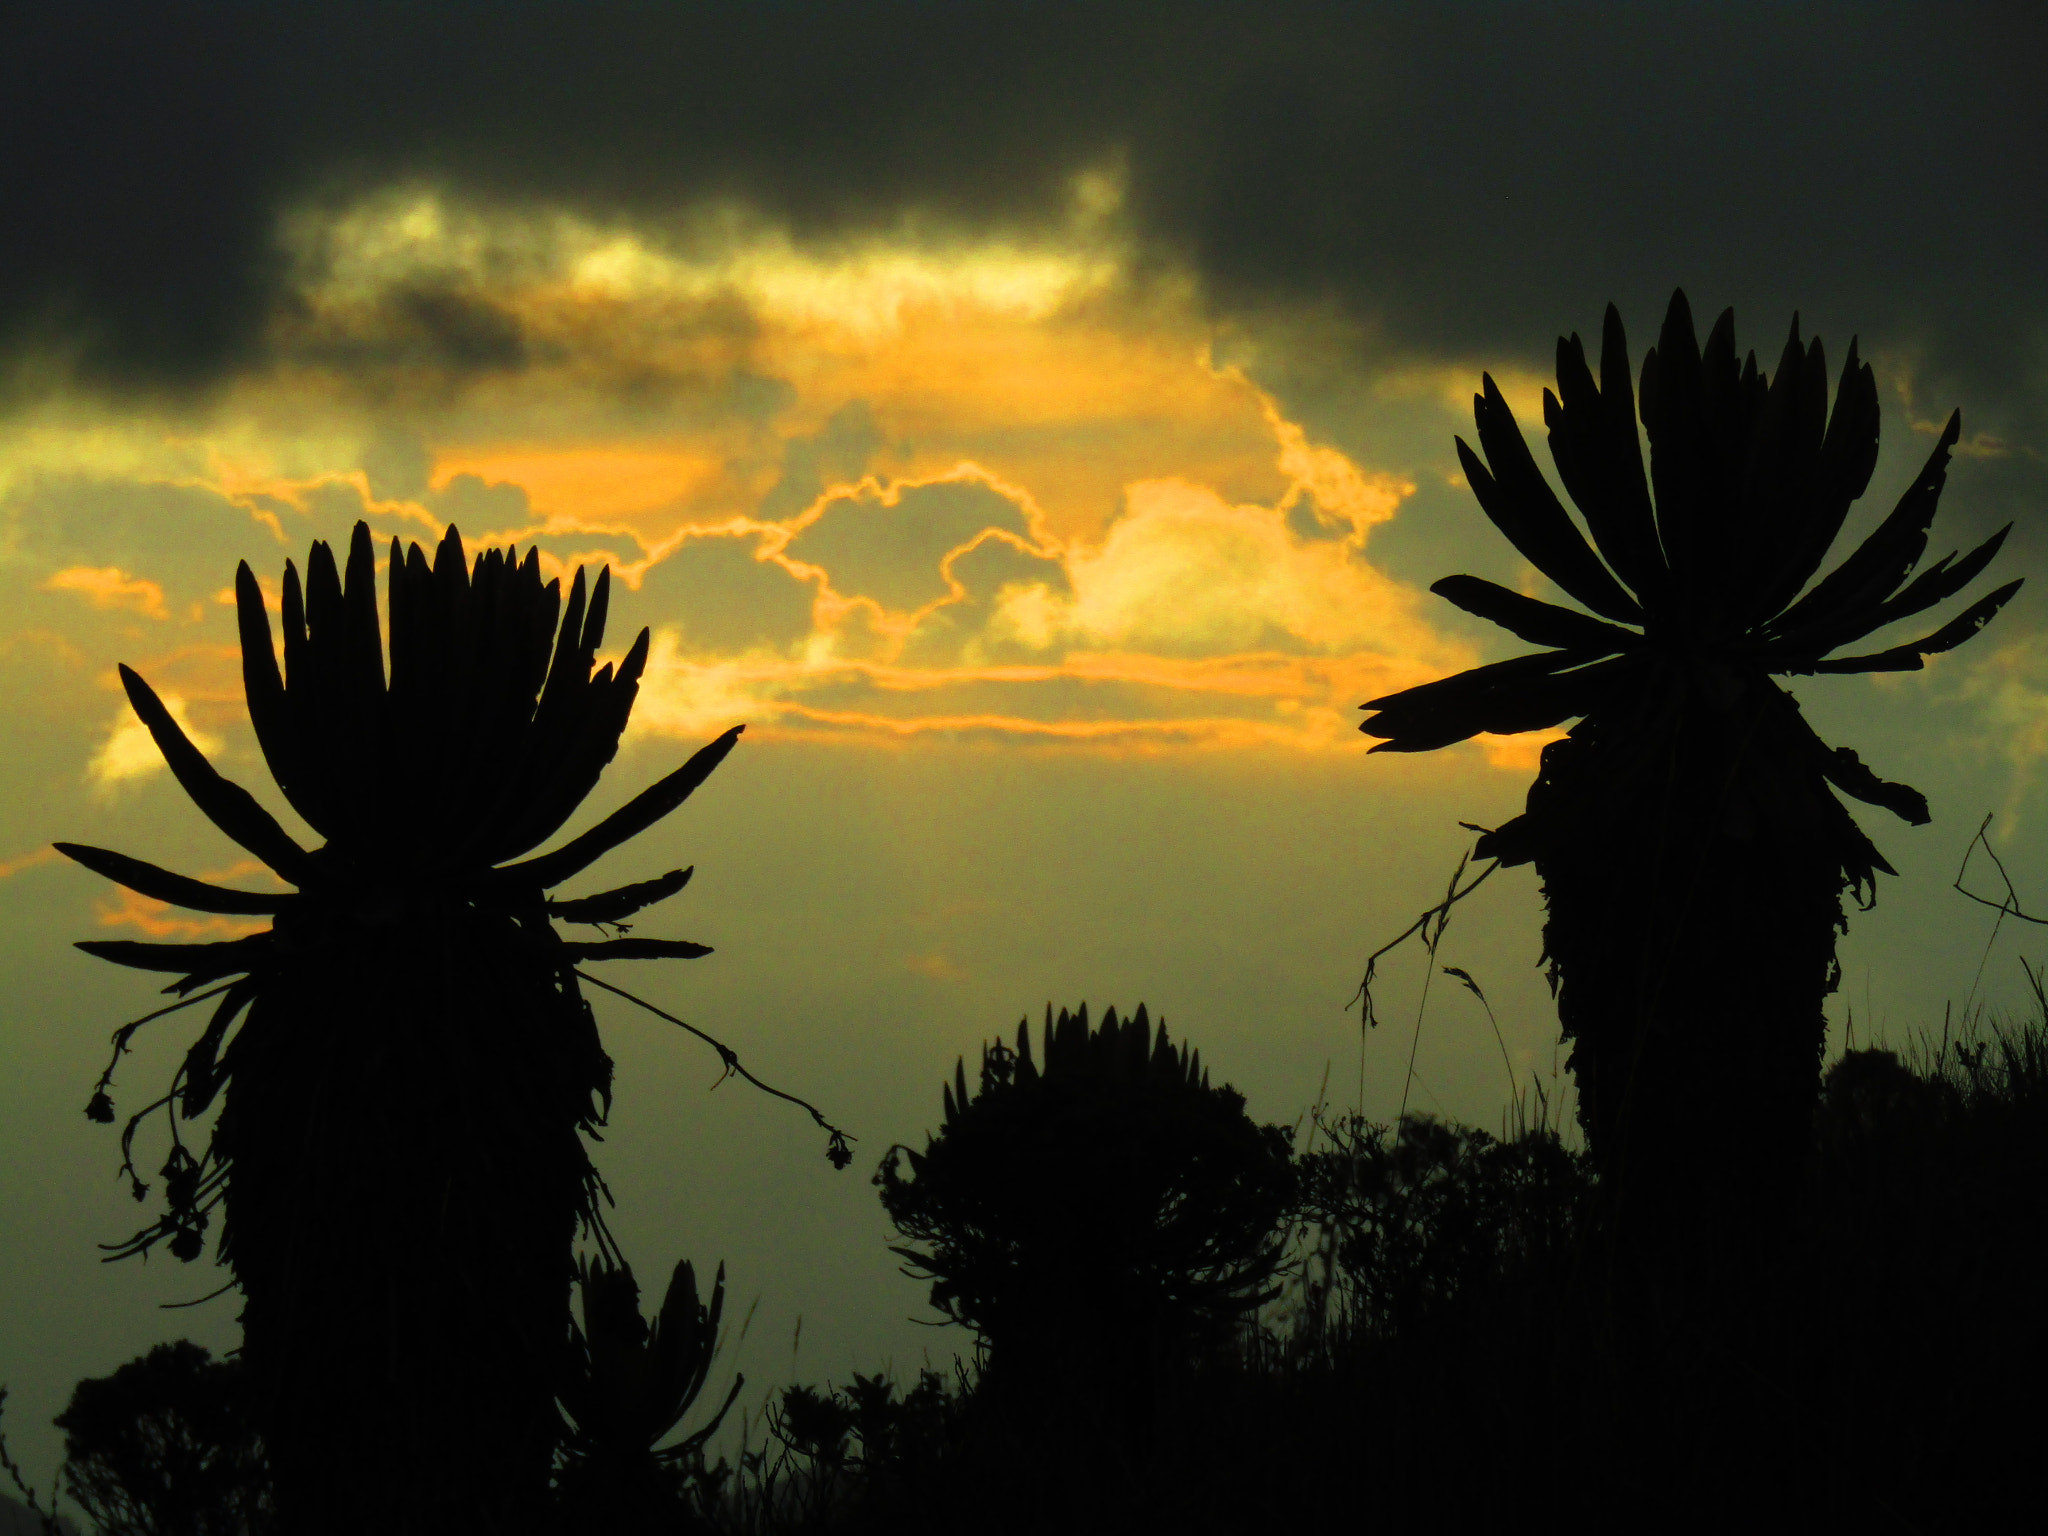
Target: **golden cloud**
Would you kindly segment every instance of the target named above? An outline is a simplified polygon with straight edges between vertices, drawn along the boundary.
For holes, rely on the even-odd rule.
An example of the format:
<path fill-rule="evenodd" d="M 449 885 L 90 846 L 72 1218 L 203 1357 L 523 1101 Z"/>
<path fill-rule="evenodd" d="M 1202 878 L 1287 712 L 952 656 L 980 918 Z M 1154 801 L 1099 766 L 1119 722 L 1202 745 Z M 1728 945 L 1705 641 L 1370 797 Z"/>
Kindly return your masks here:
<path fill-rule="evenodd" d="M 716 219 L 669 237 L 394 193 L 294 225 L 303 301 L 279 324 L 277 368 L 230 391 L 212 424 L 184 425 L 162 463 L 236 503 L 294 553 L 364 516 L 381 536 L 431 537 L 456 520 L 472 543 L 537 542 L 549 575 L 601 562 L 638 598 L 615 605 L 614 646 L 642 622 L 656 631 L 635 732 L 694 740 L 742 719 L 780 733 L 898 743 L 939 733 L 1123 751 L 1250 746 L 1358 750 L 1361 700 L 1468 666 L 1482 658 L 1433 623 L 1434 604 L 1376 564 L 1369 545 L 1417 488 L 1316 439 L 1241 371 L 1214 360 L 1211 328 L 1191 287 L 1134 273 L 1115 239 L 1109 181 L 1078 182 L 1073 227 L 1035 245 L 897 238 L 832 250 L 805 250 L 777 232 Z M 78 565 L 52 580 L 98 604 L 162 615 L 162 588 L 120 567 Z M 89 768 L 103 790 L 153 772 L 160 761 L 139 724 L 112 727 Z M 378 480 L 368 447 L 395 430 L 417 444 L 416 471 Z M 229 669 L 171 675 L 177 706 L 213 702 Z M 1522 771 L 1546 737 L 1482 741 L 1489 762 Z M 1389 387 L 1441 392 L 1434 373 Z"/>
<path fill-rule="evenodd" d="M 93 910 L 100 927 L 132 928 L 152 938 L 183 942 L 194 942 L 237 938 L 265 930 L 269 919 L 188 913 L 120 886 L 107 898 L 94 902 Z M 254 880 L 277 890 L 284 888 L 273 872 L 256 860 L 244 859 L 220 869 L 201 871 L 198 878 L 209 882 Z"/>
<path fill-rule="evenodd" d="M 134 929 L 151 938 L 180 942 L 197 942 L 238 938 L 265 930 L 268 920 L 182 913 L 163 902 L 120 887 L 109 897 L 93 902 L 94 917 L 101 927 Z"/>
<path fill-rule="evenodd" d="M 86 598 L 95 609 L 131 611 L 152 619 L 166 620 L 170 617 L 162 587 L 154 581 L 129 575 L 117 567 L 73 566 L 56 572 L 41 585 L 45 591 L 75 593 Z"/>
<path fill-rule="evenodd" d="M 28 869 L 55 861 L 59 856 L 53 847 L 42 847 L 6 860 L 0 860 L 0 879 L 9 878 Z"/>
<path fill-rule="evenodd" d="M 1390 580 L 1359 556 L 1352 541 L 1304 540 L 1289 528 L 1282 508 L 1230 504 L 1209 487 L 1171 478 L 1130 485 L 1125 510 L 1098 545 L 1077 550 L 1067 562 L 1074 593 L 1066 627 L 1100 643 L 1119 646 L 1150 645 L 1176 652 L 1218 653 L 1254 648 L 1275 632 L 1324 652 L 1366 649 L 1446 661 L 1446 648 L 1417 616 L 1419 594 Z M 1413 487 L 1389 488 L 1386 500 L 1395 501 Z"/>
<path fill-rule="evenodd" d="M 1963 695 L 1977 703 L 1987 723 L 1990 746 L 2007 760 L 2011 773 L 2006 802 L 2001 814 L 2001 836 L 2010 837 L 2019 829 L 2022 811 L 2030 799 L 2044 761 L 2048 761 L 2048 637 L 2028 636 L 2006 643 L 1975 659 L 1962 684 Z"/>
<path fill-rule="evenodd" d="M 87 781 L 96 790 L 106 795 L 129 783 L 149 777 L 165 766 L 162 755 L 144 724 L 124 706 L 87 764 Z M 165 692 L 160 695 L 166 710 L 194 744 L 210 757 L 220 751 L 221 739 L 194 726 L 188 717 L 187 702 L 181 694 Z"/>

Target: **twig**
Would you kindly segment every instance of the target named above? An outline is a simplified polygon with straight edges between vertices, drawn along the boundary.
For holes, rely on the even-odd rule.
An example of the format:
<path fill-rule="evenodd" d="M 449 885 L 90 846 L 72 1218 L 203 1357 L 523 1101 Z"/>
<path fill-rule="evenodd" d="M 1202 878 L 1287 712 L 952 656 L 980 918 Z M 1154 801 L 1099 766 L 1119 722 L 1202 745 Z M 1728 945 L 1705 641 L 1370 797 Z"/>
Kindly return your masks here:
<path fill-rule="evenodd" d="M 573 973 L 583 980 L 635 1003 L 642 1008 L 687 1031 L 711 1046 L 719 1054 L 727 1075 L 737 1075 L 765 1093 L 796 1105 L 808 1112 L 816 1123 L 830 1133 L 831 1140 L 827 1155 L 835 1167 L 843 1169 L 851 1162 L 852 1154 L 848 1142 L 858 1139 L 829 1122 L 816 1107 L 807 1101 L 766 1084 L 746 1070 L 733 1050 L 707 1033 L 625 990 L 593 976 L 577 967 Z"/>
<path fill-rule="evenodd" d="M 1518 1094 L 1515 1070 L 1493 1011 L 1475 979 L 1464 969 L 1457 967 L 1442 967 L 1443 973 L 1457 978 L 1481 1003 L 1494 1033 L 1509 1075 L 1511 1096 Z"/>
<path fill-rule="evenodd" d="M 7 1450 L 4 1433 L 0 1433 L 0 1468 L 6 1471 L 47 1536 L 69 1536 L 55 1514 L 56 1503 L 61 1491 L 62 1474 L 61 1468 L 52 1487 L 52 1509 L 48 1513 L 44 1511 L 32 1487 L 28 1484 L 22 1471 Z M 0 1386 L 0 1411 L 3 1411 L 9 1389 Z"/>
<path fill-rule="evenodd" d="M 2023 912 L 2018 902 L 2015 888 L 2005 867 L 1985 836 L 1994 816 L 1988 812 L 1966 851 L 1952 888 L 1971 900 L 1992 908 L 2004 916 L 2009 915 L 2037 925 L 2048 926 L 2048 919 Z M 1962 883 L 1975 849 L 1981 845 L 1996 868 L 2007 891 L 2004 902 L 1996 902 L 1969 890 Z"/>
<path fill-rule="evenodd" d="M 1993 948 L 2006 917 L 2011 916 L 2038 925 L 2048 926 L 2048 920 L 2026 913 L 2019 905 L 2015 888 L 2008 872 L 1986 835 L 1993 818 L 1992 813 L 1987 813 L 1968 846 L 1952 887 L 1970 900 L 1992 908 L 1998 913 L 1977 967 L 1965 1005 L 1966 1016 L 1974 1002 Z M 1971 859 L 1980 844 L 1997 870 L 2006 892 L 2004 901 L 1995 902 L 1966 888 L 1963 882 Z"/>
<path fill-rule="evenodd" d="M 1453 907 L 1471 894 L 1502 865 L 1497 858 L 1460 889 L 1460 883 L 1473 855 L 1469 849 L 1460 859 L 1452 874 L 1444 900 L 1422 913 L 1406 930 L 1368 957 L 1363 978 L 1351 1002 L 1361 1002 L 1361 1045 L 1358 1108 L 1362 1114 L 1365 1065 L 1365 1030 L 1377 1027 L 1378 1019 L 1371 990 L 1379 959 L 1419 932 L 1432 964 L 1425 977 L 1402 1095 L 1400 1115 L 1404 1116 L 1410 1085 L 1414 1078 L 1414 1062 L 1431 980 L 1435 972 L 1434 961 Z M 1462 821 L 1458 825 L 1481 835 L 1490 830 Z M 1396 1120 L 1396 1140 L 1400 1135 L 1400 1118 Z"/>
<path fill-rule="evenodd" d="M 169 1310 L 196 1307 L 217 1298 L 235 1288 L 239 1282 L 239 1278 L 232 1278 L 223 1285 L 201 1297 L 185 1301 L 159 1304 L 160 1309 Z"/>
<path fill-rule="evenodd" d="M 96 1084 L 96 1093 L 102 1093 L 111 1087 L 113 1077 L 120 1059 L 129 1049 L 128 1041 L 142 1026 L 164 1016 L 223 994 L 239 983 L 231 981 L 204 992 L 198 993 L 145 1015 L 119 1028 L 112 1036 L 113 1050 L 109 1063 Z"/>

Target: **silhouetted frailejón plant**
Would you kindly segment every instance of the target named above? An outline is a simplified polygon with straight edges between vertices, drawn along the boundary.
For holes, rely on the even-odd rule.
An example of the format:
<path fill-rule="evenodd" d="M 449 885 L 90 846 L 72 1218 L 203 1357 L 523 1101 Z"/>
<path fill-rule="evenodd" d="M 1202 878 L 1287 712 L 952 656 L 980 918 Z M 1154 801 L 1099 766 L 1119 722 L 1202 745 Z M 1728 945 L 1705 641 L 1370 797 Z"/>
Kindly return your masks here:
<path fill-rule="evenodd" d="M 1831 412 L 1821 343 L 1802 344 L 1796 319 L 1773 378 L 1736 353 L 1732 311 L 1722 313 L 1702 352 L 1681 292 L 1641 370 L 1640 417 L 1651 451 L 1645 476 L 1622 322 L 1608 307 L 1597 385 L 1578 337 L 1557 343 L 1558 393 L 1544 395 L 1551 454 L 1592 543 L 1549 488 L 1491 377 L 1474 403 L 1483 460 L 1459 439 L 1458 456 L 1481 507 L 1519 552 L 1592 614 L 1533 599 L 1468 574 L 1443 578 L 1431 590 L 1545 650 L 1374 700 L 1363 731 L 1386 739 L 1372 750 L 1427 751 L 1474 736 L 1579 723 L 1545 750 L 1523 814 L 1482 838 L 1476 852 L 1510 865 L 1534 861 L 1548 902 L 1545 942 L 1591 1150 L 1610 1188 L 1746 1200 L 1771 1187 L 1806 1149 L 1845 889 L 1869 905 L 1877 871 L 1893 872 L 1830 789 L 1925 823 L 1927 803 L 1915 789 L 1881 780 L 1850 750 L 1824 744 L 1773 676 L 1911 670 L 1977 634 L 2021 584 L 2006 583 L 1924 638 L 1842 658 L 1835 650 L 1958 594 L 1996 555 L 2006 530 L 1915 575 L 1961 423 L 1953 415 L 1895 511 L 1831 572 L 1809 586 L 1876 465 L 1879 419 L 1875 379 L 1852 342 Z"/>
<path fill-rule="evenodd" d="M 716 1432 L 745 1382 L 737 1375 L 721 1406 L 703 1426 L 672 1446 L 659 1446 L 699 1399 L 715 1357 L 725 1292 L 721 1265 L 708 1304 L 699 1300 L 692 1265 L 677 1264 L 659 1311 L 651 1323 L 641 1316 L 638 1287 L 630 1267 L 601 1256 L 579 1260 L 576 1272 L 584 1322 L 571 1331 L 571 1365 L 558 1398 L 564 1427 L 555 1480 L 565 1531 L 591 1534 L 675 1529 L 686 1510 L 690 1475 L 701 1472 L 702 1448 Z"/>
<path fill-rule="evenodd" d="M 219 1004 L 161 1100 L 173 1146 L 162 1171 L 169 1210 L 122 1249 L 197 1256 L 210 1209 L 224 1207 L 220 1253 L 244 1291 L 244 1353 L 285 1528 L 302 1531 L 522 1530 L 544 1509 L 568 1323 L 571 1242 L 580 1222 L 604 1242 L 600 1183 L 584 1145 L 608 1105 L 612 1068 L 576 979 L 579 961 L 703 955 L 700 944 L 641 938 L 565 942 L 549 919 L 613 925 L 684 887 L 689 869 L 595 896 L 555 901 L 551 890 L 677 807 L 731 751 L 738 727 L 596 826 L 543 856 L 509 863 L 560 829 L 615 754 L 648 652 L 644 629 L 619 664 L 593 668 L 607 617 L 608 578 L 542 583 L 537 555 L 492 551 L 470 562 L 451 527 L 433 557 L 393 541 L 389 566 L 390 670 L 387 681 L 370 532 L 357 524 L 343 577 L 325 543 L 312 545 L 305 585 L 285 566 L 281 672 L 262 595 L 246 563 L 236 573 L 244 679 L 256 739 L 283 795 L 326 844 L 303 850 L 255 799 L 212 769 L 140 676 L 121 669 L 128 696 L 183 788 L 220 829 L 297 889 L 284 895 L 225 890 L 107 850 L 59 844 L 70 857 L 142 894 L 199 911 L 271 916 L 269 930 L 221 944 L 84 943 L 80 948 L 117 963 L 179 975 L 169 991 Z M 180 1129 L 221 1098 L 211 1141 L 195 1150 Z M 111 1063 L 87 1113 L 112 1122 Z M 133 1165 L 136 1115 L 122 1138 L 137 1196 L 147 1192 Z M 116 1034 L 117 1060 L 139 1022 Z"/>
<path fill-rule="evenodd" d="M 268 1468 L 249 1410 L 243 1367 L 238 1360 L 215 1361 L 202 1346 L 182 1340 L 157 1346 L 106 1377 L 81 1380 L 55 1425 L 66 1433 L 66 1486 L 103 1536 L 256 1536 L 273 1528 Z"/>
<path fill-rule="evenodd" d="M 920 1246 L 894 1250 L 933 1278 L 933 1306 L 979 1333 L 989 1346 L 989 1381 L 1050 1383 L 1071 1398 L 1087 1394 L 1091 1378 L 1121 1375 L 1146 1381 L 1218 1342 L 1238 1319 L 1270 1298 L 1284 1236 L 1277 1228 L 1294 1192 L 1289 1133 L 1252 1123 L 1235 1088 L 1211 1086 L 1197 1053 L 1171 1047 L 1163 1020 L 1155 1032 L 1143 1006 L 1126 1021 L 1109 1009 L 1091 1032 L 1085 1007 L 1044 1022 L 1041 1065 L 1033 1059 L 1028 1027 L 1021 1023 L 1014 1052 L 998 1042 L 984 1049 L 979 1092 L 970 1098 L 962 1061 L 944 1094 L 945 1122 L 922 1152 L 893 1147 L 875 1178 L 897 1232 Z"/>

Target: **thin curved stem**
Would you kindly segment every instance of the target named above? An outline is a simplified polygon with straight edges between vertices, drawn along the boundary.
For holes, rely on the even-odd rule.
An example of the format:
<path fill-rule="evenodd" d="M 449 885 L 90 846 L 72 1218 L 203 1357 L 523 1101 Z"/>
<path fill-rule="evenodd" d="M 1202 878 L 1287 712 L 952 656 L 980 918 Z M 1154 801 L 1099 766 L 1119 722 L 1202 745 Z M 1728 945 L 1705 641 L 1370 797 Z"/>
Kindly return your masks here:
<path fill-rule="evenodd" d="M 708 1044 L 719 1054 L 727 1075 L 738 1075 L 763 1092 L 804 1109 L 819 1126 L 830 1133 L 831 1141 L 828 1157 L 836 1167 L 843 1168 L 851 1161 L 850 1141 L 858 1139 L 829 1122 L 816 1107 L 803 1099 L 775 1088 L 755 1077 L 741 1064 L 736 1052 L 704 1031 L 627 991 L 576 968 L 573 973 L 580 979 L 620 996 L 663 1019 L 682 1028 Z"/>

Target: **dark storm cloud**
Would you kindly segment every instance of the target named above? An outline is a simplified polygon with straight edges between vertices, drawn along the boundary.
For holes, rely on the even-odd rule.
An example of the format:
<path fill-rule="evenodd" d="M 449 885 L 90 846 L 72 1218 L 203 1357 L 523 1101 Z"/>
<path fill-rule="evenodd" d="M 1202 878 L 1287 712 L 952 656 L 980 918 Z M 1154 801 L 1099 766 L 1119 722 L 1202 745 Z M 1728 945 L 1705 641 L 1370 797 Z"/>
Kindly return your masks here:
<path fill-rule="evenodd" d="M 1927 384 L 1989 404 L 1994 428 L 2034 430 L 2044 327 L 2044 24 L 2030 8 L 1876 5 L 1455 6 L 916 4 L 380 6 L 307 4 L 237 7 L 76 6 L 24 12 L 0 72 L 0 114 L 11 150 L 0 173 L 0 320 L 17 342 L 63 338 L 102 381 L 201 381 L 256 355 L 286 280 L 274 240 L 279 211 L 411 177 L 488 199 L 553 203 L 656 223 L 706 198 L 737 198 L 808 239 L 898 225 L 907 215 L 962 227 L 1026 227 L 1059 219 L 1075 172 L 1120 158 L 1140 252 L 1192 265 L 1223 312 L 1321 303 L 1376 346 L 1431 355 L 1542 354 L 1557 329 L 1594 327 L 1605 299 L 1622 300 L 1640 351 L 1674 282 L 1708 312 L 1734 301 L 1767 360 L 1796 304 L 1837 343 L 1846 329 L 1917 355 Z M 516 337 L 474 329 L 469 314 L 415 329 L 490 367 L 517 363 Z"/>

